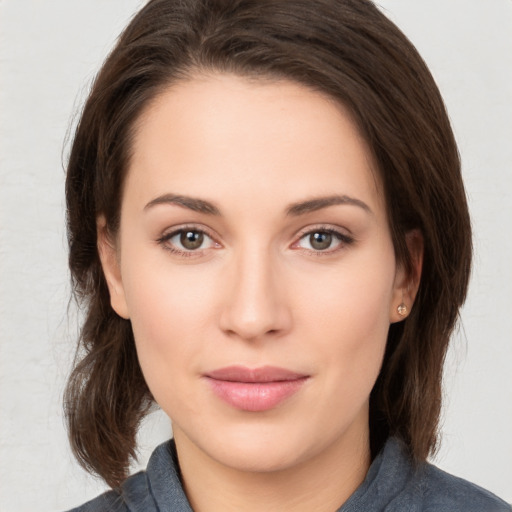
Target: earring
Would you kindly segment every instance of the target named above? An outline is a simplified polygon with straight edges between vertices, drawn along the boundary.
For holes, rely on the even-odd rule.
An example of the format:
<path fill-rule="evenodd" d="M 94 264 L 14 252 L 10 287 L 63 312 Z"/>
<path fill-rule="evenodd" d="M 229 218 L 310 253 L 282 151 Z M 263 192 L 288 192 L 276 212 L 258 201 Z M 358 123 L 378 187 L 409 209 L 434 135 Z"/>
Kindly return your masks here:
<path fill-rule="evenodd" d="M 398 305 L 397 310 L 398 314 L 403 317 L 405 317 L 407 314 L 408 310 L 407 306 L 404 302 L 404 297 L 403 288 L 402 290 L 402 300 L 400 304 Z"/>
<path fill-rule="evenodd" d="M 408 309 L 404 302 L 398 305 L 397 310 L 398 314 L 403 317 L 407 315 Z"/>

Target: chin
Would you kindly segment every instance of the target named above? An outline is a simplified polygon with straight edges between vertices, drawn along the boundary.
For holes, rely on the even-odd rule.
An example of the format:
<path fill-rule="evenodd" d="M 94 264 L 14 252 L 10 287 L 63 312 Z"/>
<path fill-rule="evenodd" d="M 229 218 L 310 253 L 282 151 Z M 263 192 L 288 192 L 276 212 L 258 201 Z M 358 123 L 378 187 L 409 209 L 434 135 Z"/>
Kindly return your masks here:
<path fill-rule="evenodd" d="M 303 463 L 308 462 L 327 453 L 336 445 L 341 446 L 347 434 L 350 438 L 350 428 L 329 432 L 329 428 L 319 429 L 317 424 L 310 424 L 306 421 L 277 422 L 273 423 L 262 419 L 259 421 L 241 421 L 237 424 L 218 426 L 210 431 L 205 435 L 204 431 L 186 434 L 176 432 L 178 443 L 183 435 L 208 458 L 218 464 L 240 472 L 269 473 L 279 472 L 298 467 Z"/>
<path fill-rule="evenodd" d="M 259 437 L 251 436 L 250 440 L 233 439 L 216 444 L 210 443 L 210 456 L 219 463 L 238 471 L 247 472 L 267 473 L 283 471 L 295 466 L 308 459 L 314 454 L 307 452 L 315 452 L 314 447 L 306 445 L 302 442 L 296 443 L 287 436 L 282 435 L 278 437 L 269 438 L 261 433 Z"/>

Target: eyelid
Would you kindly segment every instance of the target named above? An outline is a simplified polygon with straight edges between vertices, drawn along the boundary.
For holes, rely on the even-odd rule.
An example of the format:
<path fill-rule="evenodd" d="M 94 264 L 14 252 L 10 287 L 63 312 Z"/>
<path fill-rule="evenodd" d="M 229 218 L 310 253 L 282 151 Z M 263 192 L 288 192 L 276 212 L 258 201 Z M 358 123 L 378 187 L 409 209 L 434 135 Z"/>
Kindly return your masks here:
<path fill-rule="evenodd" d="M 221 246 L 217 239 L 217 237 L 210 232 L 210 230 L 205 227 L 191 224 L 184 224 L 186 225 L 174 226 L 164 231 L 162 235 L 155 240 L 164 247 L 164 249 L 172 253 L 180 256 L 191 257 L 201 256 L 204 252 L 212 247 L 194 250 L 180 249 L 176 247 L 171 247 L 168 243 L 173 237 L 187 230 L 196 232 L 205 235 L 212 240 L 214 247 L 212 248 L 217 248 Z"/>
<path fill-rule="evenodd" d="M 347 238 L 353 238 L 353 236 L 349 230 L 336 225 L 330 224 L 316 224 L 314 225 L 309 225 L 306 227 L 301 229 L 297 234 L 297 238 L 300 238 L 307 234 L 310 234 L 319 231 L 331 232 Z"/>
<path fill-rule="evenodd" d="M 167 250 L 174 254 L 187 257 L 200 257 L 209 249 L 213 248 L 217 249 L 222 247 L 216 236 L 207 227 L 191 224 L 184 224 L 167 229 L 156 241 L 160 244 Z M 293 249 L 318 256 L 326 256 L 331 255 L 351 244 L 355 242 L 353 235 L 348 233 L 346 229 L 341 228 L 337 226 L 322 224 L 323 225 L 309 226 L 300 230 L 296 236 L 296 241 L 290 246 Z M 204 249 L 190 250 L 173 247 L 168 244 L 169 240 L 175 236 L 188 230 L 204 234 L 213 242 L 214 247 L 208 247 Z M 299 246 L 300 241 L 307 236 L 317 232 L 329 233 L 336 237 L 339 242 L 334 249 L 318 250 L 305 248 Z"/>
<path fill-rule="evenodd" d="M 344 230 L 339 227 L 331 225 L 319 225 L 315 226 L 309 226 L 299 231 L 296 242 L 292 243 L 292 248 L 318 256 L 326 255 L 325 256 L 331 255 L 354 243 L 355 239 L 352 234 L 347 233 L 348 230 Z M 303 238 L 317 232 L 329 233 L 335 236 L 339 242 L 334 249 L 318 250 L 303 248 L 298 245 Z"/>

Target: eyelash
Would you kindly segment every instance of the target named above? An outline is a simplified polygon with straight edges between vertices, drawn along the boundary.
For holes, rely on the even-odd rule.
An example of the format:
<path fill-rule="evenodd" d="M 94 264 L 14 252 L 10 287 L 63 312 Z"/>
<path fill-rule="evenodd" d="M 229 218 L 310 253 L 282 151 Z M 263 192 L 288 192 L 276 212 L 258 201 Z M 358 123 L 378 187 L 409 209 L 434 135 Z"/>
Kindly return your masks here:
<path fill-rule="evenodd" d="M 186 225 L 165 234 L 158 239 L 157 238 L 157 242 L 162 245 L 164 249 L 172 253 L 181 257 L 196 257 L 200 256 L 204 250 L 181 250 L 174 247 L 170 246 L 167 242 L 175 236 L 188 231 L 192 231 L 192 232 L 205 235 L 211 239 L 214 243 L 218 243 L 215 239 L 209 232 L 204 229 L 195 227 L 197 226 L 188 226 Z"/>
<path fill-rule="evenodd" d="M 344 246 L 349 246 L 355 242 L 354 238 L 329 226 L 319 226 L 302 232 L 301 232 L 295 245 L 306 237 L 316 233 L 321 233 L 333 235 L 338 240 L 339 244 L 334 250 L 315 250 L 303 248 L 296 249 L 319 257 L 332 255 L 343 249 Z M 194 226 L 183 226 L 158 238 L 157 241 L 166 250 L 181 257 L 197 257 L 201 256 L 204 250 L 181 250 L 169 245 L 168 241 L 177 235 L 187 231 L 191 231 L 198 234 L 202 234 L 207 236 L 216 244 L 218 244 L 213 236 L 207 231 L 202 228 Z"/>
<path fill-rule="evenodd" d="M 298 248 L 299 251 L 319 257 L 324 257 L 332 255 L 340 251 L 345 247 L 349 246 L 355 242 L 355 238 L 329 226 L 321 226 L 321 225 L 311 229 L 307 229 L 299 234 L 298 241 L 293 244 L 294 246 L 306 237 L 316 233 L 331 234 L 339 243 L 334 249 L 318 250 L 302 248 Z"/>

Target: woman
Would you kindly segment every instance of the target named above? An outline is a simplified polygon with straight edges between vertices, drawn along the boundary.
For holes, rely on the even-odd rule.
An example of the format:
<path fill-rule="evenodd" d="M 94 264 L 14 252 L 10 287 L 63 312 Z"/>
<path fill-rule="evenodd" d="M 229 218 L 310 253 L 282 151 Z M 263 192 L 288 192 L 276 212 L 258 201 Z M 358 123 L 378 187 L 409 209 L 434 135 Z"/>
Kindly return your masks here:
<path fill-rule="evenodd" d="M 76 291 L 88 308 L 80 339 L 83 351 L 68 384 L 66 402 L 72 446 L 80 462 L 116 489 L 78 510 L 511 510 L 504 502 L 476 486 L 446 474 L 424 461 L 435 447 L 440 404 L 442 361 L 467 288 L 471 257 L 470 225 L 456 146 L 439 92 L 420 57 L 402 33 L 368 1 L 156 1 L 149 2 L 129 25 L 95 81 L 76 133 L 68 167 L 67 192 L 70 264 Z M 154 401 L 171 417 L 174 440 L 156 449 L 145 472 L 126 479 L 129 460 L 134 454 L 136 428 Z"/>

